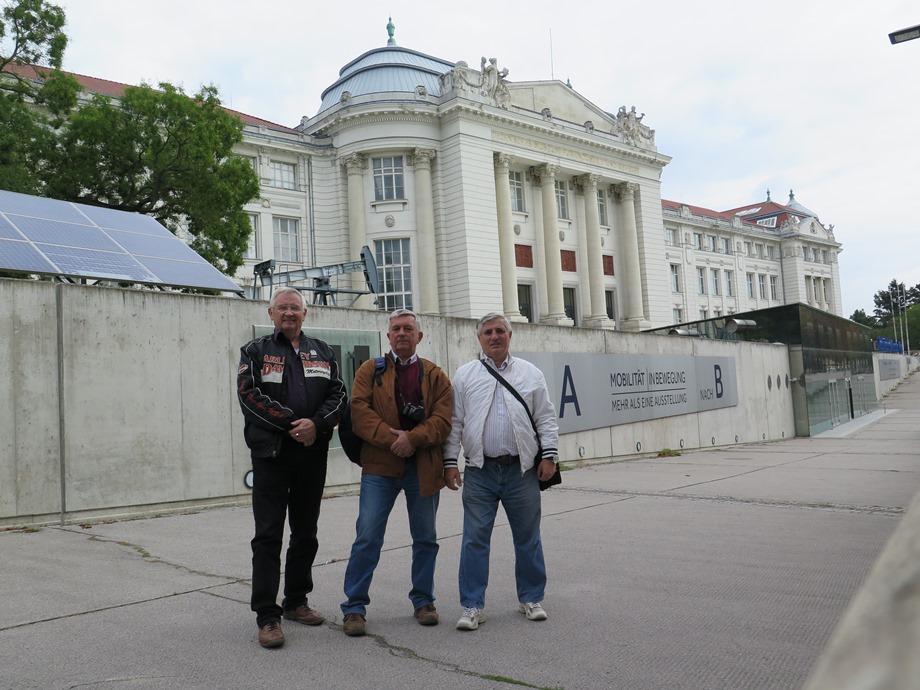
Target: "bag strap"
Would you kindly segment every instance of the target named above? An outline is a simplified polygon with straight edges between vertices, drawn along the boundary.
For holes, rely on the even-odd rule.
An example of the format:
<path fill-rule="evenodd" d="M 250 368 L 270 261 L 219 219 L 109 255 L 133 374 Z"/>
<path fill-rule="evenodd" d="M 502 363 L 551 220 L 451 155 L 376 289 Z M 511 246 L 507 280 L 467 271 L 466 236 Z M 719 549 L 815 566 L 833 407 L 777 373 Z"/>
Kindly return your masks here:
<path fill-rule="evenodd" d="M 526 411 L 539 445 L 541 445 L 538 431 L 531 413 L 527 404 L 515 388 L 503 377 L 482 359 L 479 359 L 481 363 L 490 374 L 514 396 L 523 406 Z"/>

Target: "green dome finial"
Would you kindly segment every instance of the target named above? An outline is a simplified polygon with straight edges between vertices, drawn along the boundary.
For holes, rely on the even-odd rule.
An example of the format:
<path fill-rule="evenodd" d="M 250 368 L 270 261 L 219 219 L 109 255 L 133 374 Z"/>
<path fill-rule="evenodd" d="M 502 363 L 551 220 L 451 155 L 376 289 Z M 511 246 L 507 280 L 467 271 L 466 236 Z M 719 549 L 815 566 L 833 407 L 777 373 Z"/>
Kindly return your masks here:
<path fill-rule="evenodd" d="M 390 15 L 388 23 L 386 27 L 389 37 L 387 42 L 387 46 L 396 46 L 396 42 L 394 37 L 395 31 L 395 26 L 392 21 L 392 17 Z"/>
<path fill-rule="evenodd" d="M 768 187 L 767 192 L 767 202 L 770 202 L 771 200 L 771 193 Z"/>

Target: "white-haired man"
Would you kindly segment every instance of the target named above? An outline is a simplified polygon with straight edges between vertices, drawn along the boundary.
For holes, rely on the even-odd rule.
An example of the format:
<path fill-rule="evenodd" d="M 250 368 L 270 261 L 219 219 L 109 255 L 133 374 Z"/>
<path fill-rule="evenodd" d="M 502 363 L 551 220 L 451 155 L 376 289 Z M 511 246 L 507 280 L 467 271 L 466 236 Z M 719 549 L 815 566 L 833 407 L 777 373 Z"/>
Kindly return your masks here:
<path fill-rule="evenodd" d="M 548 618 L 541 604 L 545 593 L 546 573 L 540 532 L 541 500 L 538 480 L 548 480 L 554 474 L 558 456 L 558 422 L 543 374 L 534 364 L 510 355 L 511 324 L 503 314 L 489 312 L 479 320 L 476 331 L 482 351 L 477 359 L 460 367 L 452 378 L 453 392 L 452 430 L 445 447 L 445 468 L 456 467 L 462 445 L 465 458 L 465 470 L 463 494 L 464 519 L 459 572 L 459 590 L 463 611 L 456 627 L 461 630 L 475 630 L 485 620 L 483 612 L 488 579 L 491 536 L 499 503 L 504 507 L 512 533 L 515 555 L 515 575 L 519 610 L 530 620 L 539 621 Z M 499 381 L 499 376 L 518 392 L 528 409 Z"/>
<path fill-rule="evenodd" d="M 260 644 L 268 649 L 284 644 L 281 617 L 308 625 L 319 625 L 326 619 L 308 605 L 307 596 L 313 589 L 312 566 L 318 549 L 317 526 L 325 483 L 328 443 L 345 407 L 345 391 L 333 350 L 325 341 L 307 336 L 301 331 L 306 314 L 306 304 L 300 291 L 287 286 L 273 293 L 268 311 L 275 328 L 273 334 L 257 338 L 242 347 L 237 383 L 238 396 L 245 422 L 244 435 L 252 456 L 253 472 L 252 505 L 256 532 L 251 542 L 253 567 L 251 609 L 256 613 Z M 291 530 L 284 572 L 284 598 L 280 607 L 276 601 L 280 582 L 280 558 L 286 513 Z"/>

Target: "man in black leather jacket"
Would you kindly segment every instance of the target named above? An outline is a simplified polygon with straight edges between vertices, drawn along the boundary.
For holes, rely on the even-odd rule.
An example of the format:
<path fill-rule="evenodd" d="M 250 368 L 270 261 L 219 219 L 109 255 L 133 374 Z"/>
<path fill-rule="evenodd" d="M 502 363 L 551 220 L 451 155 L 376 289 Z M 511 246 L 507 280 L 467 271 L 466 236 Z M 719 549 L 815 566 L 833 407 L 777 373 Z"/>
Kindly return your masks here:
<path fill-rule="evenodd" d="M 332 348 L 323 341 L 304 335 L 301 329 L 307 311 L 302 294 L 293 288 L 281 288 L 273 294 L 268 311 L 276 329 L 272 335 L 255 339 L 242 347 L 237 383 L 238 396 L 245 421 L 244 434 L 253 462 L 253 487 L 252 502 L 256 533 L 251 543 L 253 567 L 251 609 L 256 613 L 260 644 L 264 647 L 278 647 L 284 643 L 281 617 L 309 625 L 320 625 L 326 618 L 308 606 L 307 595 L 313 590 L 312 567 L 318 548 L 317 525 L 325 483 L 328 443 L 343 411 L 346 395 Z M 280 582 L 280 558 L 286 513 L 291 531 L 285 566 L 284 598 L 280 607 L 276 601 Z"/>

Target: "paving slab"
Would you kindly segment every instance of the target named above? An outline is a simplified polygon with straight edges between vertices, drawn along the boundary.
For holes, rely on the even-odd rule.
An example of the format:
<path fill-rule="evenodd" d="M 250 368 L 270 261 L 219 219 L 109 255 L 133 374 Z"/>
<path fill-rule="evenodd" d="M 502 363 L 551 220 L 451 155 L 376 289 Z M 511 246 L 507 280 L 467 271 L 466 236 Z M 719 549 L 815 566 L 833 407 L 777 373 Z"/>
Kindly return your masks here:
<path fill-rule="evenodd" d="M 342 581 L 354 532 L 358 497 L 342 496 L 324 500 L 312 604 L 330 617 L 315 629 L 285 622 L 286 646 L 276 650 L 261 650 L 249 605 L 251 511 L 245 505 L 139 520 L 0 532 L 0 688 L 235 688 L 290 687 L 346 689 L 455 688 L 469 690 L 510 688 L 747 690 L 799 688 L 920 485 L 920 377 L 912 377 L 890 395 L 890 412 L 851 434 L 696 451 L 674 458 L 633 458 L 566 471 L 563 485 L 543 494 L 543 537 L 549 576 L 546 622 L 529 622 L 516 609 L 511 541 L 506 518 L 500 510 L 493 541 L 486 623 L 474 633 L 454 630 L 459 611 L 457 573 L 462 517 L 460 494 L 445 491 L 441 498 L 436 592 L 442 624 L 431 629 L 418 626 L 408 600 L 411 543 L 402 499 L 396 503 L 371 591 L 367 638 L 348 638 L 341 633 Z"/>

